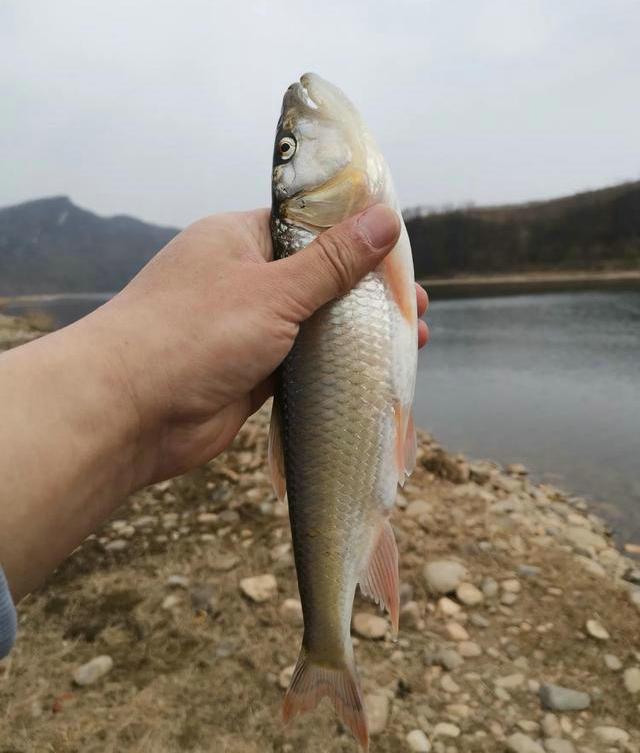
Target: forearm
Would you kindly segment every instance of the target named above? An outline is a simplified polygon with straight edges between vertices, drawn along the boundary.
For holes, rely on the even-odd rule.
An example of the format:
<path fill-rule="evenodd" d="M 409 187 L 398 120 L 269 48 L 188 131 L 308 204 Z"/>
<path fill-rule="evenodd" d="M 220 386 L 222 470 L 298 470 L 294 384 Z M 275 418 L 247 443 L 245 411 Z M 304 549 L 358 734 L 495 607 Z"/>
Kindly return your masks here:
<path fill-rule="evenodd" d="M 141 465 L 141 432 L 132 400 L 118 364 L 118 352 L 104 332 L 105 318 L 97 315 L 0 356 L 0 394 L 2 419 L 0 425 L 0 559 L 16 601 L 36 586 L 139 484 Z"/>

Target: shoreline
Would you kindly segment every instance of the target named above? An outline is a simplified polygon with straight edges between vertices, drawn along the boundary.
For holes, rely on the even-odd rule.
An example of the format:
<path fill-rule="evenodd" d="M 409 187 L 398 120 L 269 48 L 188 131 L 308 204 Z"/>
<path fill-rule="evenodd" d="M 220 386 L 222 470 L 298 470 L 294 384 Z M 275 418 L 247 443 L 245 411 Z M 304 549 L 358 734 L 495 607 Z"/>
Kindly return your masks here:
<path fill-rule="evenodd" d="M 473 275 L 456 277 L 423 279 L 419 281 L 428 291 L 432 300 L 443 300 L 459 298 L 486 297 L 560 292 L 609 290 L 640 290 L 640 270 L 626 271 L 546 273 L 527 273 L 496 275 Z"/>

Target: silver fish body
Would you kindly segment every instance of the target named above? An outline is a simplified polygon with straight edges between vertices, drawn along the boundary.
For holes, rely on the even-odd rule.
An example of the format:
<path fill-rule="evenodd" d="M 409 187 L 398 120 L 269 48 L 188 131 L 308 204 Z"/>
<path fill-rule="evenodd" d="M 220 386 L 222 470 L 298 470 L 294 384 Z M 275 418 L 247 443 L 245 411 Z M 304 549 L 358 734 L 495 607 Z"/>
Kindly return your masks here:
<path fill-rule="evenodd" d="M 284 705 L 285 719 L 314 707 L 325 694 L 332 699 L 339 714 L 365 748 L 368 744 L 367 722 L 355 669 L 350 632 L 351 614 L 356 586 L 389 610 L 395 630 L 398 618 L 398 554 L 388 518 L 395 500 L 397 486 L 411 470 L 415 457 L 415 435 L 410 415 L 417 359 L 417 321 L 410 248 L 405 228 L 389 258 L 347 294 L 323 307 L 301 326 L 293 348 L 281 368 L 272 421 L 270 456 L 274 484 L 281 494 L 287 491 L 297 574 L 305 626 L 300 656 Z M 288 256 L 308 244 L 319 232 L 355 212 L 381 201 L 397 207 L 387 166 L 355 109 L 340 90 L 313 74 L 307 74 L 286 93 L 277 135 L 273 185 L 272 232 L 276 257 Z"/>

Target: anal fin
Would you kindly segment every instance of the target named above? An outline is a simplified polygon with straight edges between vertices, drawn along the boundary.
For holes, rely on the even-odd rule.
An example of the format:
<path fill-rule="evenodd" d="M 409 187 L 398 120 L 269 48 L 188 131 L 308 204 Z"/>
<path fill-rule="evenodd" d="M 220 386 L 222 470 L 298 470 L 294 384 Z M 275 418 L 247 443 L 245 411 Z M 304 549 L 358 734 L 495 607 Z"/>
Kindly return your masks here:
<path fill-rule="evenodd" d="M 361 592 L 387 610 L 390 616 L 394 635 L 398 634 L 399 620 L 399 587 L 398 552 L 394 534 L 389 521 L 385 520 L 382 525 L 380 533 L 369 560 L 367 568 L 359 583 Z"/>
<path fill-rule="evenodd" d="M 279 500 L 283 500 L 286 493 L 286 484 L 283 435 L 282 418 L 279 402 L 274 396 L 272 409 L 268 443 L 268 461 L 273 488 L 275 493 Z"/>
<path fill-rule="evenodd" d="M 302 714 L 315 708 L 321 699 L 326 696 L 331 700 L 340 719 L 352 732 L 362 747 L 363 751 L 367 753 L 369 740 L 367 720 L 362 695 L 354 668 L 350 666 L 334 667 L 315 663 L 303 646 L 300 653 L 283 705 L 283 718 L 286 723 L 298 714 Z"/>

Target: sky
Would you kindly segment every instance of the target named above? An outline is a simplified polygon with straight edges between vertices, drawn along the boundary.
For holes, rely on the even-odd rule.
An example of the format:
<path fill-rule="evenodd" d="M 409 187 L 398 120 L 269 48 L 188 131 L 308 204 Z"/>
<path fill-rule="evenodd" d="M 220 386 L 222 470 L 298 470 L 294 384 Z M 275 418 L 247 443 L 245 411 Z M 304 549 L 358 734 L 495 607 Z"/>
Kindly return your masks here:
<path fill-rule="evenodd" d="M 640 177 L 640 58 L 638 51 L 640 4 L 637 0 L 469 0 L 234 0 L 108 0 L 0 0 L 0 206 L 49 195 L 69 195 L 75 203 L 105 215 L 125 213 L 150 221 L 180 226 L 215 211 L 249 208 L 269 204 L 272 143 L 283 91 L 304 72 L 311 69 L 339 85 L 358 106 L 391 167 L 403 207 L 509 203 L 562 195 Z"/>

